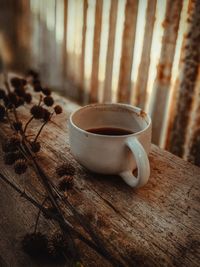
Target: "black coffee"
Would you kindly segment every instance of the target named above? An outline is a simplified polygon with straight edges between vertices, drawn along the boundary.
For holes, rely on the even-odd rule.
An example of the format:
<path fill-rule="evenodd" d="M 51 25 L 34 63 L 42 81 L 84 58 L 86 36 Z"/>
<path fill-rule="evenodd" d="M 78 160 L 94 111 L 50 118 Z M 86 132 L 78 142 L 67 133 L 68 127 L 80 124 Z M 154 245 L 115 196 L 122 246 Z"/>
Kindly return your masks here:
<path fill-rule="evenodd" d="M 101 128 L 92 128 L 87 130 L 87 132 L 88 132 L 101 135 L 111 135 L 116 136 L 127 135 L 135 133 L 132 131 L 120 128 L 107 127 L 103 127 Z"/>

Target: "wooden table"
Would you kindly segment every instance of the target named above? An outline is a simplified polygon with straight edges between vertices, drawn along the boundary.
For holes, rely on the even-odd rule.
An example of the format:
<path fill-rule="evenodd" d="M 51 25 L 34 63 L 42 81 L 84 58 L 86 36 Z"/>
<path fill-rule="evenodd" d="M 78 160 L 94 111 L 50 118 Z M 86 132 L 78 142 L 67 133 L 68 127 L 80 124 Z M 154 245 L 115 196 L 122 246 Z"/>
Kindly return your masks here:
<path fill-rule="evenodd" d="M 68 141 L 67 119 L 71 112 L 79 107 L 75 104 L 56 95 L 57 100 L 64 108 L 64 113 L 51 122 L 42 135 L 43 150 L 39 155 L 41 163 L 52 177 L 55 177 L 55 167 L 59 164 L 68 160 L 76 167 L 75 187 L 69 193 L 70 201 L 85 217 L 89 218 L 92 225 L 102 236 L 108 249 L 113 256 L 120 257 L 123 261 L 125 266 L 181 266 L 185 267 L 200 266 L 200 196 L 199 192 L 200 186 L 200 168 L 193 165 L 153 145 L 150 155 L 151 175 L 148 184 L 143 188 L 134 190 L 127 186 L 118 176 L 103 176 L 90 173 L 84 170 L 71 156 Z M 23 235 L 33 229 L 37 211 L 31 204 L 24 200 L 10 188 L 0 181 L 0 266 L 24 267 L 29 266 L 45 266 L 31 260 L 21 249 L 20 240 Z M 39 190 L 34 174 L 30 169 L 22 179 L 16 176 L 11 168 L 3 164 L 2 157 L 2 152 L 0 152 L 0 172 L 17 183 L 26 184 L 26 193 L 33 185 Z M 110 266 L 106 261 L 81 244 L 85 266 Z M 41 217 L 40 228 L 52 229 L 54 226 Z M 7 135 L 8 128 L 0 126 L 0 137 Z M 24 107 L 19 111 L 23 114 L 24 120 L 27 120 L 28 112 Z M 33 121 L 32 129 L 37 126 Z"/>

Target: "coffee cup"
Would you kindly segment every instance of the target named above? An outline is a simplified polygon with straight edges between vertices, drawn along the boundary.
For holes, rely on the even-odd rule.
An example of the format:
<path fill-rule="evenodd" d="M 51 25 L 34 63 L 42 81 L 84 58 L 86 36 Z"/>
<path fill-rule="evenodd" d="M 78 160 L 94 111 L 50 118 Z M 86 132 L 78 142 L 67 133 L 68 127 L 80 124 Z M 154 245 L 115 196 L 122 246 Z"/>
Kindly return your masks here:
<path fill-rule="evenodd" d="M 68 125 L 69 125 L 69 142 L 71 151 L 76 160 L 90 171 L 103 174 L 119 175 L 130 187 L 140 187 L 146 184 L 150 175 L 150 168 L 148 154 L 150 152 L 151 142 L 151 120 L 150 116 L 137 107 L 131 105 L 118 103 L 109 103 L 107 104 L 93 104 L 82 107 L 71 114 Z M 137 174 L 136 176 L 132 173 L 137 167 Z"/>

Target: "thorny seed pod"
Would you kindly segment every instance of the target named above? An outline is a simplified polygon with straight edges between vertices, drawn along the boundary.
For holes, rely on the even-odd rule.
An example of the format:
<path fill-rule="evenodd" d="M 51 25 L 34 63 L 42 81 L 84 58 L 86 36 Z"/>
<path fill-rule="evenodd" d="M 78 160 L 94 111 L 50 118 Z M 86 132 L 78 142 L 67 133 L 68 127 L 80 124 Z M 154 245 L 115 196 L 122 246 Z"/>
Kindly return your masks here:
<path fill-rule="evenodd" d="M 73 176 L 67 175 L 59 179 L 58 186 L 59 190 L 62 191 L 66 191 L 72 188 L 74 183 L 73 178 Z"/>
<path fill-rule="evenodd" d="M 3 143 L 2 144 L 2 150 L 5 152 L 12 152 L 17 151 L 20 144 L 20 139 L 17 137 L 12 137 L 8 139 Z"/>
<path fill-rule="evenodd" d="M 42 89 L 42 93 L 47 96 L 51 95 L 51 90 L 48 88 L 46 87 Z"/>
<path fill-rule="evenodd" d="M 24 87 L 27 83 L 26 79 L 23 79 L 22 77 L 21 82 Z"/>
<path fill-rule="evenodd" d="M 60 105 L 56 105 L 54 108 L 54 110 L 57 115 L 62 113 L 62 107 Z"/>
<path fill-rule="evenodd" d="M 65 175 L 72 175 L 72 177 L 75 173 L 75 168 L 69 163 L 67 162 L 63 164 L 56 168 L 56 172 L 59 177 L 61 177 Z"/>
<path fill-rule="evenodd" d="M 33 86 L 40 85 L 41 87 L 41 83 L 39 79 L 34 79 L 32 83 L 33 83 Z"/>
<path fill-rule="evenodd" d="M 43 101 L 44 101 L 45 105 L 48 106 L 52 106 L 54 103 L 54 101 L 52 97 L 50 96 L 46 96 Z"/>
<path fill-rule="evenodd" d="M 11 80 L 11 85 L 16 88 L 21 86 L 22 84 L 21 79 L 17 77 L 13 77 Z"/>
<path fill-rule="evenodd" d="M 36 153 L 40 151 L 41 146 L 39 142 L 32 142 L 30 143 L 32 152 Z"/>
<path fill-rule="evenodd" d="M 22 87 L 15 88 L 14 92 L 15 92 L 17 96 L 22 97 L 24 97 L 25 93 L 25 89 L 21 86 Z"/>
<path fill-rule="evenodd" d="M 24 156 L 21 151 L 16 151 L 15 154 L 16 160 L 20 159 L 24 159 Z"/>
<path fill-rule="evenodd" d="M 3 120 L 6 112 L 5 109 L 5 107 L 4 106 L 0 104 L 0 120 Z"/>
<path fill-rule="evenodd" d="M 17 108 L 20 106 L 24 105 L 24 98 L 23 97 L 19 97 L 17 103 L 15 105 L 16 109 Z"/>
<path fill-rule="evenodd" d="M 5 96 L 5 91 L 2 89 L 0 89 L 0 99 L 3 99 Z"/>
<path fill-rule="evenodd" d="M 8 98 L 6 94 L 3 99 L 3 100 L 5 107 L 9 108 L 8 107 L 8 106 L 10 103 Z"/>
<path fill-rule="evenodd" d="M 17 160 L 14 166 L 14 169 L 16 174 L 20 175 L 26 172 L 28 166 L 26 160 L 20 159 L 18 160 Z"/>
<path fill-rule="evenodd" d="M 38 79 L 39 77 L 39 73 L 31 69 L 26 72 L 26 76 L 31 76 L 35 79 Z"/>
<path fill-rule="evenodd" d="M 32 95 L 30 93 L 26 93 L 24 96 L 24 99 L 27 104 L 30 104 L 32 100 Z"/>
<path fill-rule="evenodd" d="M 31 108 L 31 110 L 30 111 L 34 118 L 37 119 L 42 119 L 44 115 L 44 110 L 41 106 L 35 105 Z"/>
<path fill-rule="evenodd" d="M 15 163 L 16 159 L 16 153 L 14 152 L 9 152 L 5 154 L 3 159 L 5 164 L 7 165 L 11 165 Z"/>
<path fill-rule="evenodd" d="M 14 105 L 16 105 L 18 100 L 18 98 L 16 94 L 12 92 L 8 94 L 8 98 L 11 104 L 12 103 Z"/>
<path fill-rule="evenodd" d="M 13 107 L 12 103 L 10 102 L 7 95 L 5 95 L 5 97 L 3 99 L 4 104 L 7 109 L 12 109 Z"/>
<path fill-rule="evenodd" d="M 22 130 L 22 122 L 20 121 L 19 122 L 15 122 L 14 121 L 13 126 L 16 131 L 18 131 Z"/>
<path fill-rule="evenodd" d="M 30 256 L 39 259 L 44 258 L 46 257 L 43 257 L 48 255 L 48 241 L 47 236 L 39 232 L 36 233 L 26 234 L 23 239 L 22 242 L 22 247 L 24 251 L 25 252 Z"/>
<path fill-rule="evenodd" d="M 46 122 L 50 120 L 51 114 L 47 109 L 44 109 L 43 120 Z"/>
<path fill-rule="evenodd" d="M 35 84 L 34 86 L 34 90 L 35 92 L 39 92 L 42 91 L 42 88 L 40 84 Z"/>
<path fill-rule="evenodd" d="M 55 260 L 59 260 L 59 262 L 64 261 L 65 261 L 65 259 L 64 255 L 67 255 L 65 256 L 70 257 L 70 253 L 69 251 L 67 239 L 65 238 L 63 234 L 58 231 L 55 231 L 49 239 L 48 245 L 49 249 L 50 256 Z"/>
<path fill-rule="evenodd" d="M 20 141 L 19 137 L 15 136 L 10 138 L 9 137 L 8 142 L 9 142 L 11 146 L 15 146 L 16 147 L 20 145 Z"/>
<path fill-rule="evenodd" d="M 51 206 L 45 208 L 47 212 L 48 212 L 54 215 L 55 216 L 59 217 L 60 216 L 59 213 L 55 207 Z M 53 218 L 49 215 L 45 213 L 44 212 L 44 217 L 47 219 L 51 219 Z"/>

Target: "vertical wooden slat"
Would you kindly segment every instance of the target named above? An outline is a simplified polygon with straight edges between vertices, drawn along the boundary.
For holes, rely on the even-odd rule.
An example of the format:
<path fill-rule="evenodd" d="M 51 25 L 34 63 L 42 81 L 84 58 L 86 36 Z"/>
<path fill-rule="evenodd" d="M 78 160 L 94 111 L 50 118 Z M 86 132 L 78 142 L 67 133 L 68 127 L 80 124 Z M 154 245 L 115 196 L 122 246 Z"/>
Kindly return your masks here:
<path fill-rule="evenodd" d="M 199 166 L 200 166 L 200 66 L 198 69 L 198 74 L 196 82 L 194 95 L 193 100 L 193 110 L 191 114 L 190 119 L 188 126 L 187 132 L 187 136 L 185 144 L 185 159 Z"/>
<path fill-rule="evenodd" d="M 67 48 L 66 50 L 67 44 L 67 22 L 68 6 L 68 0 L 64 0 L 64 30 L 63 36 L 62 51 L 62 55 L 63 61 L 62 63 L 63 67 L 62 71 L 63 83 L 63 89 L 64 91 L 65 84 L 67 73 Z"/>
<path fill-rule="evenodd" d="M 154 144 L 159 144 L 160 136 L 162 129 L 165 115 L 166 103 L 168 98 L 170 87 L 171 74 L 173 62 L 175 51 L 176 43 L 178 32 L 180 17 L 181 12 L 183 3 L 182 0 L 167 0 L 167 4 L 164 23 L 163 24 L 164 28 L 164 32 L 162 40 L 162 44 L 161 53 L 157 70 L 157 75 L 154 84 L 153 88 L 152 103 L 152 111 L 151 113 L 153 122 L 152 129 L 152 139 Z"/>
<path fill-rule="evenodd" d="M 46 74 L 46 79 L 45 79 L 47 83 L 52 85 L 55 88 L 59 82 L 59 76 L 58 78 L 59 70 L 58 60 L 57 56 L 59 51 L 58 52 L 58 47 L 56 47 L 56 16 L 57 0 L 52 0 L 47 2 L 49 2 L 49 12 L 46 13 L 44 18 L 47 22 L 47 17 L 50 16 L 51 20 L 51 27 L 52 28 L 48 27 L 48 22 L 45 26 L 45 31 L 46 37 L 44 49 L 45 58 L 44 58 Z M 45 8 L 47 6 L 44 6 L 44 10 Z M 45 47 L 46 45 L 46 49 L 45 51 Z"/>
<path fill-rule="evenodd" d="M 83 102 L 84 86 L 84 76 L 85 70 L 84 72 L 85 66 L 85 46 L 86 38 L 87 20 L 87 16 L 88 4 L 88 0 L 84 0 L 83 7 L 83 18 L 82 35 L 82 50 L 80 62 L 80 77 L 79 94 L 79 102 L 81 103 Z"/>
<path fill-rule="evenodd" d="M 47 33 L 46 16 L 45 18 L 46 12 L 46 6 L 44 9 L 45 4 L 44 1 L 40 1 L 40 5 L 39 22 L 40 25 L 39 30 L 39 43 L 40 47 L 39 64 L 39 70 L 44 80 L 48 79 L 49 76 L 47 72 L 48 72 L 48 70 L 47 68 L 49 65 L 50 64 L 46 65 L 46 59 L 49 55 L 48 56 L 49 48 L 49 44 L 47 36 L 48 31 Z M 45 10 L 45 14 L 44 12 Z"/>
<path fill-rule="evenodd" d="M 31 44 L 31 29 L 30 10 L 30 2 L 25 0 L 21 0 L 20 2 L 21 6 L 21 14 L 15 11 L 18 15 L 14 14 L 15 17 L 16 15 L 18 20 L 17 27 L 18 42 L 17 39 L 14 45 L 18 44 L 18 45 L 21 50 L 22 55 L 20 58 L 20 60 L 24 61 L 21 66 L 23 71 L 31 64 L 31 56 L 30 52 Z M 17 61 L 19 60 L 19 56 L 17 54 Z"/>
<path fill-rule="evenodd" d="M 169 150 L 170 142 L 170 134 L 172 130 L 175 116 L 177 100 L 178 96 L 178 90 L 180 86 L 180 79 L 179 74 L 175 80 L 174 87 L 170 89 L 173 90 L 172 93 L 171 98 L 169 98 L 170 104 L 168 112 L 168 115 L 166 119 L 167 126 L 166 127 L 165 140 L 165 144 L 162 146 L 166 149 Z M 179 64 L 179 68 L 180 70 L 183 63 L 184 54 L 184 50 L 186 39 L 186 38 L 184 35 L 181 47 L 181 50 Z"/>
<path fill-rule="evenodd" d="M 112 98 L 112 73 L 113 69 L 114 49 L 116 28 L 116 24 L 118 7 L 118 0 L 113 1 L 111 0 L 111 4 L 109 18 L 109 31 L 108 44 L 106 60 L 105 80 L 104 81 L 104 89 L 103 102 L 110 102 Z"/>
<path fill-rule="evenodd" d="M 125 18 L 123 35 L 121 60 L 120 63 L 120 69 L 118 87 L 118 102 L 130 102 L 131 79 L 131 75 L 132 65 L 134 46 L 135 38 L 136 26 L 137 18 L 138 4 L 138 0 L 127 0 L 125 11 Z"/>
<path fill-rule="evenodd" d="M 148 3 L 146 13 L 146 21 L 144 35 L 143 45 L 141 59 L 139 67 L 137 81 L 134 90 L 136 91 L 135 100 L 135 104 L 143 109 L 144 109 L 146 97 L 147 88 L 147 84 L 149 72 L 150 58 L 151 49 L 153 32 L 155 19 L 156 6 L 157 0 L 150 0 L 152 1 L 148 1 Z"/>
<path fill-rule="evenodd" d="M 96 0 L 95 20 L 94 32 L 93 49 L 92 72 L 91 75 L 90 98 L 89 102 L 97 102 L 98 100 L 98 80 L 99 64 L 100 44 L 101 29 L 102 19 L 102 14 L 103 0 Z"/>
<path fill-rule="evenodd" d="M 200 129 L 196 129 L 194 132 L 194 133 L 190 149 L 190 155 L 188 159 L 191 162 L 196 165 L 200 166 Z M 199 117 L 197 122 L 200 123 L 200 119 Z M 198 110 L 199 114 L 200 112 L 200 107 Z"/>
<path fill-rule="evenodd" d="M 189 30 L 187 36 L 187 40 L 185 48 L 185 55 L 183 67 L 181 74 L 180 81 L 181 79 L 175 118 L 173 126 L 170 137 L 170 141 L 169 150 L 173 153 L 179 156 L 183 156 L 184 152 L 184 146 L 188 127 L 188 123 L 191 117 L 190 116 L 194 97 L 195 85 L 197 78 L 198 74 L 198 70 L 200 62 L 200 48 L 199 44 L 200 40 L 200 2 L 197 0 L 193 2 L 193 8 L 192 6 L 193 11 L 189 19 L 190 23 Z"/>
<path fill-rule="evenodd" d="M 30 8 L 29 1 L 17 1 L 11 0 L 9 1 L 5 0 L 0 0 L 0 31 L 2 40 L 1 41 L 1 49 L 2 47 L 1 55 L 5 65 L 13 70 L 22 71 L 22 72 L 29 66 L 31 61 L 30 46 L 31 29 L 30 28 Z"/>

